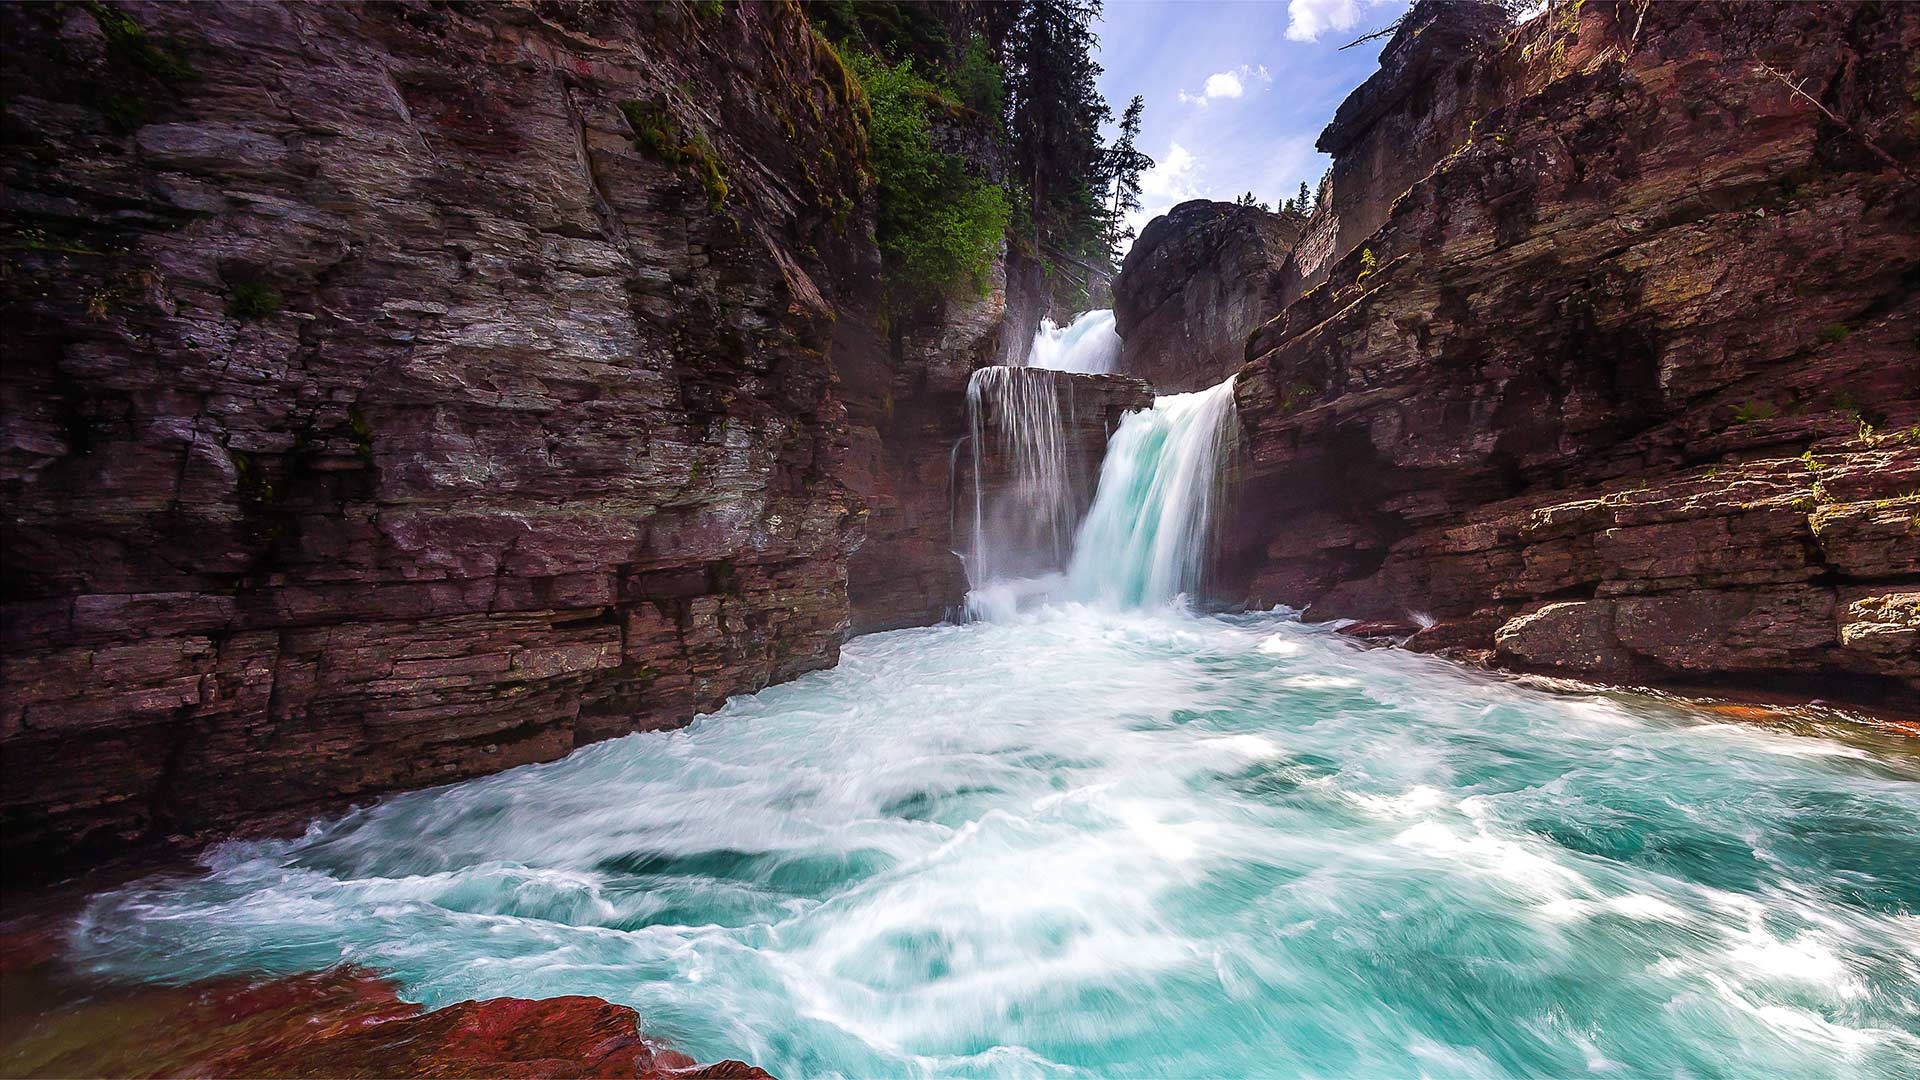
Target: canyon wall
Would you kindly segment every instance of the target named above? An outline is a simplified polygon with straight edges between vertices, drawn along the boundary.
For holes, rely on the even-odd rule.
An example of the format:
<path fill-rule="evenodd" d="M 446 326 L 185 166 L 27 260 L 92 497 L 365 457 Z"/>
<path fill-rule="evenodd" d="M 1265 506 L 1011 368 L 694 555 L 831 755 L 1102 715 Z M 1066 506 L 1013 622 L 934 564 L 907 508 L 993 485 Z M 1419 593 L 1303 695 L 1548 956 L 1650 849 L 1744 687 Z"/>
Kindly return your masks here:
<path fill-rule="evenodd" d="M 863 308 L 857 287 L 877 270 L 855 92 L 833 54 L 790 6 L 506 5 L 495 8 L 155 4 L 8 8 L 6 211 L 11 229 L 3 294 L 10 341 L 0 475 L 6 497 L 5 835 L 11 864 L 231 822 L 258 812 L 450 780 L 559 755 L 586 741 L 683 722 L 729 696 L 835 662 L 847 621 L 846 558 L 861 540 L 862 503 L 841 478 L 848 432 L 829 357 L 838 312 Z"/>
<path fill-rule="evenodd" d="M 1008 351 L 1007 288 L 953 301 L 885 338 L 861 92 L 794 4 L 505 4 L 482 7 L 128 3 L 5 7 L 5 230 L 0 306 L 12 335 L 0 375 L 4 662 L 0 670 L 1 837 L 10 876 L 68 868 L 127 849 L 558 757 L 588 741 L 684 723 L 736 694 L 833 664 L 849 631 L 936 621 L 965 591 L 948 526 L 946 461 L 964 426 L 967 371 Z"/>
<path fill-rule="evenodd" d="M 1309 615 L 1430 623 L 1410 643 L 1520 667 L 1615 680 L 1767 688 L 1910 707 L 1920 699 L 1920 205 L 1919 72 L 1904 59 L 1920 52 L 1920 11 L 1902 4 L 1803 5 L 1609 4 L 1590 1 L 1553 7 L 1469 67 L 1498 73 L 1456 149 L 1395 198 L 1383 223 L 1334 262 L 1326 278 L 1252 337 L 1237 393 L 1244 435 L 1240 495 L 1227 556 L 1234 599 L 1305 606 Z"/>

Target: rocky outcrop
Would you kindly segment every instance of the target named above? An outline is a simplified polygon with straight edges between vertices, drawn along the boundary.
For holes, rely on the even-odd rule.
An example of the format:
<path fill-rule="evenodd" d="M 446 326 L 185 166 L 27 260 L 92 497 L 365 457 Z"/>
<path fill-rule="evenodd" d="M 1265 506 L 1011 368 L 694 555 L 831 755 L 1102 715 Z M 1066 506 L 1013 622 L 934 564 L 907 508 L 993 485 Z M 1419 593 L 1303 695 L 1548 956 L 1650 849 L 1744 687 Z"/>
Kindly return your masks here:
<path fill-rule="evenodd" d="M 769 1073 L 736 1060 L 701 1066 L 685 1055 L 643 1039 L 636 1010 L 592 997 L 502 998 L 461 1002 L 431 1012 L 399 998 L 397 983 L 366 972 L 348 968 L 267 980 L 217 979 L 177 986 L 82 986 L 41 971 L 5 972 L 11 990 L 33 993 L 9 999 L 9 1025 L 0 1038 L 0 1062 L 9 1076 L 478 1077 L 628 1078 L 632 1080 L 770 1080 Z"/>
<path fill-rule="evenodd" d="M 1149 223 L 1129 250 L 1114 286 L 1115 324 L 1123 343 L 1117 371 L 1146 379 L 1164 394 L 1199 390 L 1218 383 L 1244 363 L 1246 336 L 1282 304 L 1285 285 L 1282 269 L 1300 233 L 1301 218 L 1231 203 L 1196 200 L 1181 204 Z"/>
<path fill-rule="evenodd" d="M 1240 597 L 1308 606 L 1309 616 L 1399 621 L 1418 611 L 1436 620 L 1410 644 L 1495 659 L 1511 666 L 1634 681 L 1722 683 L 1912 704 L 1920 695 L 1914 648 L 1920 575 L 1920 298 L 1920 190 L 1909 162 L 1920 159 L 1920 135 L 1909 115 L 1920 76 L 1898 59 L 1920 49 L 1920 14 L 1901 5 L 1615 5 L 1592 2 L 1555 9 L 1526 26 L 1497 58 L 1500 104 L 1474 117 L 1472 138 L 1394 202 L 1385 223 L 1251 340 L 1237 393 L 1244 438 L 1241 509 L 1230 541 Z"/>
<path fill-rule="evenodd" d="M 0 800 L 8 872 L 177 833 L 550 759 L 591 740 L 684 722 L 728 696 L 834 663 L 848 625 L 847 560 L 863 536 L 837 368 L 877 267 L 856 96 L 835 56 L 790 5 L 515 4 L 481 7 L 126 4 L 17 6 L 0 13 L 7 44 L 4 310 L 11 337 L 0 381 L 6 655 L 0 721 L 8 783 Z"/>
<path fill-rule="evenodd" d="M 1392 203 L 1470 136 L 1475 119 L 1496 104 L 1505 88 L 1497 58 L 1511 23 L 1502 5 L 1471 0 L 1421 0 L 1408 11 L 1380 55 L 1380 69 L 1343 101 L 1315 145 L 1333 160 L 1313 232 L 1322 243 L 1309 244 L 1295 263 L 1296 277 L 1286 303 L 1322 280 L 1334 259 L 1358 246 L 1387 220 Z"/>

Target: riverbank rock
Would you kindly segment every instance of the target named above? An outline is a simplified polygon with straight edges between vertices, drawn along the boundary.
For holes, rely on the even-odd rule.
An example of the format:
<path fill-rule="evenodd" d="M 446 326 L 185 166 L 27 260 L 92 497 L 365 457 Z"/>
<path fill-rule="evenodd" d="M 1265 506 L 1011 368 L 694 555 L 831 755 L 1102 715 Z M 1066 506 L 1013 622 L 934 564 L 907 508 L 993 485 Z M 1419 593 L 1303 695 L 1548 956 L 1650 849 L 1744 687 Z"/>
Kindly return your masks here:
<path fill-rule="evenodd" d="M 1244 438 L 1239 511 L 1228 542 L 1237 598 L 1307 607 L 1309 618 L 1403 619 L 1418 611 L 1435 619 L 1410 645 L 1439 651 L 1491 649 L 1509 667 L 1645 682 L 1729 683 L 1869 702 L 1920 702 L 1910 641 L 1920 523 L 1919 192 L 1910 162 L 1920 159 L 1920 132 L 1908 117 L 1920 74 L 1892 58 L 1920 49 L 1920 13 L 1903 6 L 1726 8 L 1710 5 L 1588 4 L 1555 9 L 1517 30 L 1494 59 L 1499 104 L 1472 117 L 1471 135 L 1395 201 L 1383 225 L 1338 259 L 1325 283 L 1276 316 L 1251 338 L 1237 394 Z"/>
<path fill-rule="evenodd" d="M 737 1060 L 707 1065 L 643 1039 L 635 1010 L 584 995 L 539 999 L 501 998 L 462 1002 L 432 1011 L 399 999 L 395 982 L 348 968 L 266 980 L 218 979 L 177 986 L 92 988 L 84 997 L 50 1009 L 36 996 L 32 1005 L 10 995 L 8 1025 L 0 1046 L 0 1070 L 11 1076 L 108 1076 L 138 1078 L 197 1076 L 295 1077 L 448 1077 L 637 1078 L 641 1080 L 753 1080 L 771 1075 Z M 7 973 L 11 990 L 26 991 L 25 976 Z M 58 985 L 36 991 L 60 997 Z"/>

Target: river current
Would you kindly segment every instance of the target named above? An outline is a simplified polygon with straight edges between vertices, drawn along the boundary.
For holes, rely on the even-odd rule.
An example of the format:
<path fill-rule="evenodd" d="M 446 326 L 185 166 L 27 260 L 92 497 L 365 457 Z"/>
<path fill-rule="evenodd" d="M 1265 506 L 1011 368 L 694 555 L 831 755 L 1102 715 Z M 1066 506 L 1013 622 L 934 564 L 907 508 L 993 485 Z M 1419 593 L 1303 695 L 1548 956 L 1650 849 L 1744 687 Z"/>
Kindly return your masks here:
<path fill-rule="evenodd" d="M 591 994 L 638 1007 L 645 1029 L 701 1059 L 744 1058 L 782 1077 L 1905 1077 L 1920 1075 L 1920 759 L 1898 739 L 1846 741 L 1718 721 L 1712 713 L 1639 695 L 1548 691 L 1402 650 L 1370 648 L 1284 613 L 1201 614 L 1184 603 L 1203 578 L 1219 473 L 1233 435 L 1232 384 L 1160 400 L 1120 423 L 1067 565 L 1033 580 L 979 582 L 969 622 L 854 638 L 838 666 L 731 702 L 680 732 L 635 734 L 488 778 L 388 799 L 284 841 L 227 843 L 208 853 L 206 874 L 153 878 L 93 899 L 72 934 L 72 959 L 106 977 L 179 981 L 221 974 L 295 973 L 351 963 L 393 974 L 416 1001 Z M 1025 461 L 1058 451 L 1058 410 L 1001 406 Z M 976 388 L 1005 396 L 1035 388 L 1005 371 Z"/>
<path fill-rule="evenodd" d="M 682 732 L 637 734 L 483 780 L 393 798 L 287 841 L 230 843 L 211 852 L 207 876 L 151 880 L 95 900 L 73 936 L 78 960 L 103 974 L 176 980 L 228 972 L 298 972 L 350 961 L 397 974 L 419 1001 L 588 993 L 637 1006 L 648 1028 L 702 1058 L 742 1057 L 783 1076 L 1906 1076 L 1920 1069 L 1920 775 L 1912 761 L 1840 742 L 1733 724 L 1644 698 L 1543 692 L 1398 650 L 1369 650 L 1280 613 L 1200 617 L 1171 606 L 1119 612 L 1063 603 L 998 621 L 891 632 L 852 640 L 840 666 L 735 701 Z"/>

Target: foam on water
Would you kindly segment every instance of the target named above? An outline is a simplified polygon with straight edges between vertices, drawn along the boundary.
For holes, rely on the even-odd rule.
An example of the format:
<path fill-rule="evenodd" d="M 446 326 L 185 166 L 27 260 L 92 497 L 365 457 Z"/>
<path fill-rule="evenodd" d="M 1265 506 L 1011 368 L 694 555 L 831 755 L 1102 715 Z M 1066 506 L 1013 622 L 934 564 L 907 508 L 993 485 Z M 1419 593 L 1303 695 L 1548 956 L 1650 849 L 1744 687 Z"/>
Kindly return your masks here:
<path fill-rule="evenodd" d="M 640 734 L 470 783 L 396 797 L 285 841 L 224 844 L 201 877 L 153 879 L 94 899 L 72 937 L 77 959 L 102 973 L 168 979 L 361 963 L 397 974 L 412 997 L 434 1004 L 495 995 L 595 994 L 638 1007 L 648 1028 L 703 1058 L 743 1057 L 784 1076 L 1576 1076 L 1900 1076 L 1920 1071 L 1920 773 L 1898 757 L 1779 754 L 1780 735 L 1717 726 L 1680 708 L 1632 699 L 1554 696 L 1401 651 L 1371 650 L 1281 614 L 1198 617 L 1165 606 L 1129 611 L 1066 605 L 980 622 L 856 638 L 838 667 L 735 701 L 683 732 Z"/>
<path fill-rule="evenodd" d="M 1113 372 L 1118 359 L 1122 342 L 1115 329 L 1115 316 L 1111 310 L 1101 309 L 1084 312 L 1072 319 L 1066 327 L 1058 327 L 1049 319 L 1043 319 L 1028 354 L 1027 363 L 1030 367 L 1073 372 L 1102 374 Z"/>

